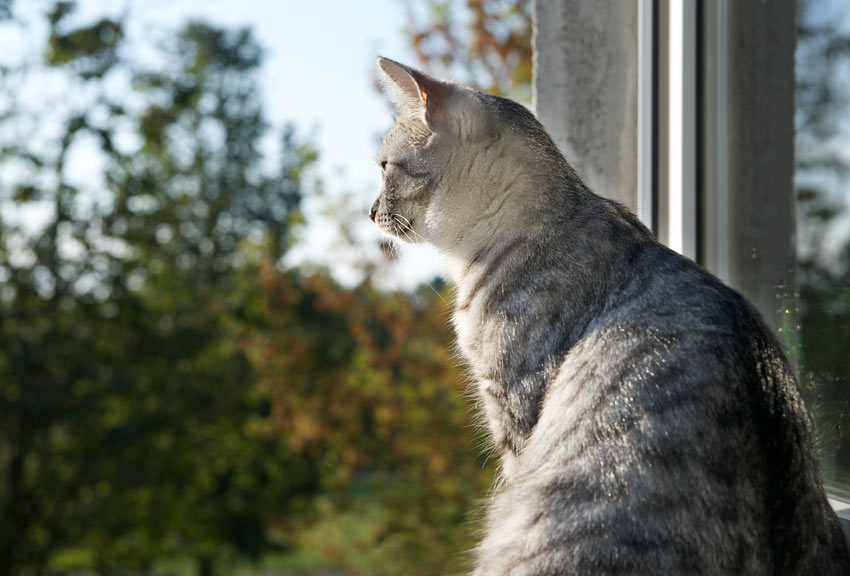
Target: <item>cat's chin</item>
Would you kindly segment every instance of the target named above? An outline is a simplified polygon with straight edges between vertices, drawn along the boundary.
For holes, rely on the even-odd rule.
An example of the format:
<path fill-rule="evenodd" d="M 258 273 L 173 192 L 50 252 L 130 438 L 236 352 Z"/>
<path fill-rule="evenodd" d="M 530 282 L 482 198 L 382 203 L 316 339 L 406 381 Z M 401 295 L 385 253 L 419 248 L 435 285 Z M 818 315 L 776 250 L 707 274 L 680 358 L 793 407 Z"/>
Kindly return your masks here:
<path fill-rule="evenodd" d="M 402 229 L 401 227 L 391 226 L 386 227 L 382 226 L 378 226 L 380 231 L 388 240 L 395 241 L 406 244 L 416 244 L 424 242 L 424 241 L 418 233 L 414 233 L 412 229 Z"/>
<path fill-rule="evenodd" d="M 407 236 L 403 234 L 390 233 L 390 235 L 393 239 L 405 244 L 418 244 L 423 242 L 423 240 L 416 238 Z"/>

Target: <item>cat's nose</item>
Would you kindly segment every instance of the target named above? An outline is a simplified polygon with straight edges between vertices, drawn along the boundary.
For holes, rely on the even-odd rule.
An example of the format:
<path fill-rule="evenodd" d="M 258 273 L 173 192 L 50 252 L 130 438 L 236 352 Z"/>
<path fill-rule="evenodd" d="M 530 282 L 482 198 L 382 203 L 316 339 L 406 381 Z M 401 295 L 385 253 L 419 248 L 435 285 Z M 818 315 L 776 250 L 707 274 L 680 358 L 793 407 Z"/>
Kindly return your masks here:
<path fill-rule="evenodd" d="M 375 216 L 376 216 L 379 205 L 379 199 L 376 199 L 373 203 L 371 207 L 369 212 L 369 216 L 372 222 L 376 221 L 375 220 Z"/>

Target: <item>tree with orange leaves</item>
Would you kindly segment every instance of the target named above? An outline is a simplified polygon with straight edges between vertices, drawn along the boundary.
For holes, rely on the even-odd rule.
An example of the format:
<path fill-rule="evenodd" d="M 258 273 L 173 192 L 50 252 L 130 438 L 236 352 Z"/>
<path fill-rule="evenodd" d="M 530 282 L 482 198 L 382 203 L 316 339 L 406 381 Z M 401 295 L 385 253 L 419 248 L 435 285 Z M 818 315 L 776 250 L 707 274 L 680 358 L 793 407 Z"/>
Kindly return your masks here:
<path fill-rule="evenodd" d="M 408 31 L 411 43 L 422 65 L 435 72 L 451 72 L 451 76 L 466 75 L 468 80 L 481 89 L 497 95 L 507 96 L 528 104 L 531 99 L 532 64 L 532 0 L 431 0 L 424 12 L 417 10 L 411 2 L 407 1 Z"/>

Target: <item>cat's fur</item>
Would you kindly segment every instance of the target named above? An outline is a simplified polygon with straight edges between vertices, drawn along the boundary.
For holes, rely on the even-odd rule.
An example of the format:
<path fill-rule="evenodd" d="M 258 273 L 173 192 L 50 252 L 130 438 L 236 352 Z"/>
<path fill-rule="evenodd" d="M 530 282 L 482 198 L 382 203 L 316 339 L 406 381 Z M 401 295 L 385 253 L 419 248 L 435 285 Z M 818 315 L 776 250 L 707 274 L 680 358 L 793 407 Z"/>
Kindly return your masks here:
<path fill-rule="evenodd" d="M 401 239 L 431 242 L 446 256 L 457 291 L 453 320 L 461 350 L 475 379 L 492 436 L 501 456 L 504 482 L 491 499 L 483 539 L 475 552 L 475 575 L 650 574 L 850 574 L 850 560 L 842 531 L 822 489 L 808 421 L 791 369 L 777 342 L 749 303 L 697 265 L 656 242 L 649 231 L 622 206 L 596 196 L 585 187 L 532 114 L 514 102 L 438 80 L 384 58 L 378 60 L 387 93 L 399 112 L 377 158 L 383 169 L 383 188 L 370 213 L 383 231 Z"/>

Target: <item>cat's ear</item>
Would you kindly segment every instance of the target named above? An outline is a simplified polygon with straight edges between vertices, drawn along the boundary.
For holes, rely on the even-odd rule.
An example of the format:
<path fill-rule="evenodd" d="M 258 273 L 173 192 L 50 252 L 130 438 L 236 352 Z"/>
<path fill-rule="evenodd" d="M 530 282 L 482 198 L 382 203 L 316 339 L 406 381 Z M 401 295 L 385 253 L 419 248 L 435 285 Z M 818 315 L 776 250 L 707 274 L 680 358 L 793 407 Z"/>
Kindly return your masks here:
<path fill-rule="evenodd" d="M 407 111 L 417 113 L 426 125 L 431 127 L 440 120 L 442 109 L 451 89 L 449 85 L 432 78 L 421 72 L 386 58 L 378 57 L 378 65 L 381 72 L 381 83 L 384 91 L 394 106 L 401 111 Z"/>

